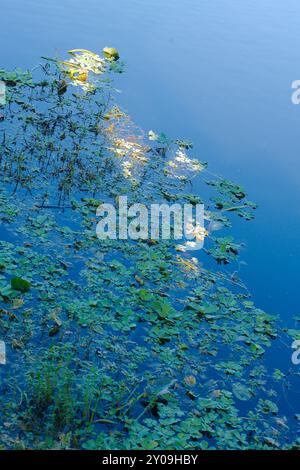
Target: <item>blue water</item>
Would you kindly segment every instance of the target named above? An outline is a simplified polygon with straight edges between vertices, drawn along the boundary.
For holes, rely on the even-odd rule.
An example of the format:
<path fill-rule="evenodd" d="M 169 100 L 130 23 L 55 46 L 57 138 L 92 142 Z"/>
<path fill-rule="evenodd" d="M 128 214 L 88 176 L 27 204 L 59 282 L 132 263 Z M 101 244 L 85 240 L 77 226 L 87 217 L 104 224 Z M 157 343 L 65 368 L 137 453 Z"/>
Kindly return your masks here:
<path fill-rule="evenodd" d="M 300 0 L 125 0 L 43 0 L 10 0 L 1 4 L 0 48 L 1 66 L 7 68 L 20 67 L 31 68 L 36 65 L 40 56 L 53 56 L 57 51 L 62 55 L 70 48 L 86 48 L 99 53 L 104 45 L 117 47 L 127 64 L 126 75 L 120 77 L 117 85 L 122 91 L 117 100 L 129 112 L 136 123 L 146 130 L 164 131 L 168 135 L 193 141 L 195 145 L 195 156 L 208 161 L 212 171 L 221 173 L 245 186 L 251 199 L 259 204 L 256 220 L 250 223 L 238 222 L 234 232 L 236 237 L 247 244 L 243 257 L 247 264 L 241 267 L 241 276 L 248 285 L 257 305 L 269 312 L 279 314 L 284 323 L 292 323 L 292 317 L 300 313 L 298 298 L 299 285 L 300 233 L 300 138 L 300 107 L 291 103 L 291 82 L 300 78 L 300 58 L 299 37 Z"/>

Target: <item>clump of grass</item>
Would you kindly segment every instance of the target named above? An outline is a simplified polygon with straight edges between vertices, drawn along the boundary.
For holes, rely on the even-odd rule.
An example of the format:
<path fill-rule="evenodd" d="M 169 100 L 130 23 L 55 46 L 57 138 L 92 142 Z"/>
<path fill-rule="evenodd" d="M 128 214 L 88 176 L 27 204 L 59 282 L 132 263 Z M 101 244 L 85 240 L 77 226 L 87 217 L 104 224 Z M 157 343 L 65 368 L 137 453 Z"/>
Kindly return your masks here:
<path fill-rule="evenodd" d="M 101 380 L 98 370 L 90 364 L 79 362 L 76 357 L 77 353 L 73 346 L 68 344 L 51 346 L 42 357 L 32 364 L 31 370 L 27 374 L 27 384 L 26 401 L 23 412 L 23 419 L 34 434 L 39 432 L 44 423 L 45 436 L 57 436 L 60 432 L 88 426 L 92 423 L 97 409 L 101 401 Z"/>

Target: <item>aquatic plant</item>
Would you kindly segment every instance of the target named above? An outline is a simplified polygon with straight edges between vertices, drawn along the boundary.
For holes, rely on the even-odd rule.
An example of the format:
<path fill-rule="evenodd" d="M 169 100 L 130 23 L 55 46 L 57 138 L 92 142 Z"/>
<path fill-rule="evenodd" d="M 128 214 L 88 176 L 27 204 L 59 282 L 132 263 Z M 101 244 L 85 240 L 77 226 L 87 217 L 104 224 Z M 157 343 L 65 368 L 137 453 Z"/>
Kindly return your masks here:
<path fill-rule="evenodd" d="M 0 369 L 2 398 L 0 440 L 2 448 L 167 449 L 229 449 L 297 447 L 296 432 L 278 404 L 286 373 L 269 369 L 263 356 L 279 333 L 276 318 L 255 307 L 246 287 L 238 277 L 238 259 L 242 246 L 232 237 L 232 222 L 235 215 L 250 221 L 256 207 L 241 186 L 209 172 L 207 165 L 194 156 L 192 143 L 152 131 L 146 136 L 114 102 L 110 73 L 121 69 L 112 67 L 119 59 L 114 51 L 104 50 L 105 59 L 89 51 L 73 50 L 69 61 L 47 59 L 33 72 L 0 70 L 0 78 L 7 84 L 7 105 L 2 109 L 0 169 L 1 182 L 0 201 L 1 238 L 0 243 L 0 337 L 7 345 L 7 364 Z M 195 257 L 174 240 L 154 241 L 98 240 L 95 233 L 97 208 L 100 202 L 110 202 L 125 193 L 132 202 L 205 202 L 207 228 L 198 235 L 206 238 L 205 248 Z M 102 79 L 89 82 L 93 72 Z"/>

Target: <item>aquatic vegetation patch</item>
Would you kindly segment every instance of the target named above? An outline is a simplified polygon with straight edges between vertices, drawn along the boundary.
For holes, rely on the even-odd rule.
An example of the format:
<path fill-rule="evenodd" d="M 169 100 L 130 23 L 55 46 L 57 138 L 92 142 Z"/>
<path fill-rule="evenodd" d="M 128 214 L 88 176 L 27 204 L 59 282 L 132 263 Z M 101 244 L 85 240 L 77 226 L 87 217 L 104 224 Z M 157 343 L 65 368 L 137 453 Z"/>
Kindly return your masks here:
<path fill-rule="evenodd" d="M 242 187 L 209 172 L 207 163 L 199 161 L 191 143 L 151 131 L 145 134 L 113 100 L 112 72 L 119 72 L 118 51 L 105 49 L 103 58 L 89 51 L 73 50 L 69 61 L 47 60 L 33 73 L 0 71 L 0 79 L 7 83 L 7 104 L 2 110 L 4 118 L 0 125 L 0 172 L 1 180 L 0 203 L 1 238 L 0 243 L 0 338 L 6 347 L 6 364 L 0 367 L 2 406 L 0 412 L 0 446 L 7 449 L 137 449 L 241 449 L 298 447 L 297 429 L 292 427 L 280 405 L 280 389 L 285 378 L 284 371 L 270 369 L 263 357 L 278 335 L 277 320 L 254 305 L 247 289 L 238 277 L 238 261 L 242 245 L 233 239 L 232 224 L 236 214 L 247 221 L 252 219 L 256 205 L 250 201 Z M 96 234 L 96 210 L 100 203 L 114 201 L 121 195 L 127 195 L 130 202 L 205 202 L 206 230 L 198 236 L 205 237 L 205 248 L 194 257 L 174 240 L 98 240 Z M 101 80 L 89 82 L 92 74 L 102 76 Z"/>

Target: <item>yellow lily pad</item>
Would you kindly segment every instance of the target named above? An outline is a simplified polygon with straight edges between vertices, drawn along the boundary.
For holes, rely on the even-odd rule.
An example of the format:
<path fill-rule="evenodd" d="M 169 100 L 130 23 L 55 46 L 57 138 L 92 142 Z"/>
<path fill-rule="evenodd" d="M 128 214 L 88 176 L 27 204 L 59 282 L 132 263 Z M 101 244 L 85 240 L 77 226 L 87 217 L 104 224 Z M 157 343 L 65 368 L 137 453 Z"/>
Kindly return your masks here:
<path fill-rule="evenodd" d="M 119 59 L 119 53 L 117 49 L 115 48 L 109 47 L 105 47 L 103 50 L 104 55 L 108 60 L 115 61 Z"/>

